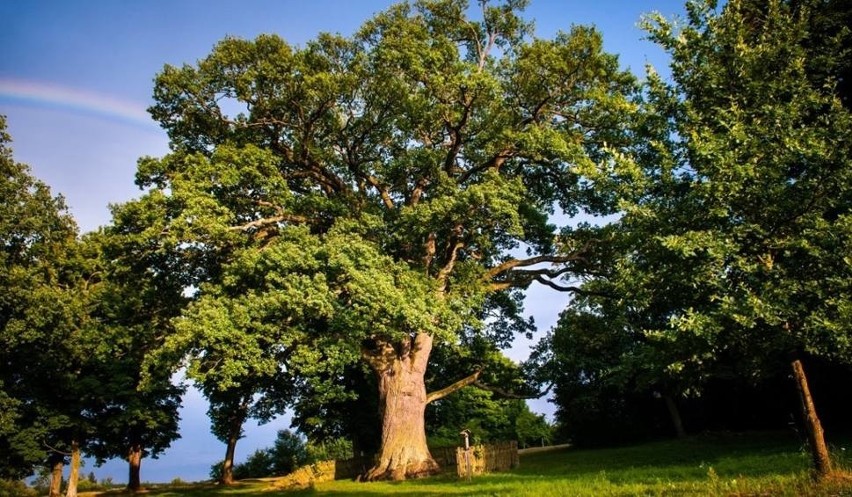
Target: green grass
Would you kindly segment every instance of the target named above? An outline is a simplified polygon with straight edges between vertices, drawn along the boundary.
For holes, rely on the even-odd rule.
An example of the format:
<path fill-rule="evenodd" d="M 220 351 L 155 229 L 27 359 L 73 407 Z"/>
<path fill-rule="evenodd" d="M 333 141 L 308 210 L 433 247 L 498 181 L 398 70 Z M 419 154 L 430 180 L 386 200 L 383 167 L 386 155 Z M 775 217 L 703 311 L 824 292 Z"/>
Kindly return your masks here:
<path fill-rule="evenodd" d="M 566 449 L 556 452 L 533 454 L 521 457 L 521 467 L 511 472 L 475 477 L 471 483 L 449 475 L 423 480 L 392 483 L 361 483 L 346 481 L 322 483 L 305 490 L 288 492 L 272 491 L 269 482 L 250 482 L 230 488 L 197 485 L 180 488 L 152 489 L 148 495 L 161 497 L 228 496 L 264 497 L 274 495 L 318 495 L 340 497 L 402 495 L 415 497 L 439 495 L 478 496 L 683 496 L 693 495 L 782 496 L 852 496 L 852 479 L 837 478 L 820 485 L 813 484 L 808 472 L 809 460 L 799 441 L 786 433 L 752 433 L 747 435 L 727 434 L 700 436 L 681 441 L 663 441 L 622 448 L 591 450 Z M 852 444 L 846 439 L 836 446 L 837 462 L 843 468 L 852 468 Z"/>

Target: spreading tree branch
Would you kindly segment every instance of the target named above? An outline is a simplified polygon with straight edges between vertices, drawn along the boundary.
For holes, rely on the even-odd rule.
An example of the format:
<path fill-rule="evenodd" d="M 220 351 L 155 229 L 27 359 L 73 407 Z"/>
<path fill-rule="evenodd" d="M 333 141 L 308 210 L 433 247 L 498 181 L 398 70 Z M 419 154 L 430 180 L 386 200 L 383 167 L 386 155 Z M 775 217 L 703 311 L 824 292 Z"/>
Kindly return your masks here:
<path fill-rule="evenodd" d="M 614 294 L 606 292 L 594 291 L 581 288 L 576 286 L 560 285 L 550 280 L 537 276 L 533 280 L 561 292 L 570 292 L 578 295 L 587 296 L 592 296 L 607 297 L 611 298 L 615 296 Z"/>
<path fill-rule="evenodd" d="M 463 184 L 467 181 L 474 175 L 480 172 L 490 169 L 499 170 L 506 161 L 513 156 L 512 150 L 506 149 L 496 154 L 487 161 L 476 166 L 472 167 L 465 171 L 459 176 L 458 183 Z"/>
<path fill-rule="evenodd" d="M 483 279 L 487 281 L 492 281 L 497 277 L 520 267 L 527 267 L 545 263 L 558 264 L 576 261 L 585 259 L 581 254 L 585 252 L 585 247 L 574 254 L 566 255 L 542 255 L 526 259 L 510 259 L 496 266 L 488 271 L 483 275 Z"/>
<path fill-rule="evenodd" d="M 63 456 L 72 456 L 71 452 L 63 451 L 57 448 L 52 446 L 45 441 L 42 441 L 42 444 L 50 451 Z"/>
<path fill-rule="evenodd" d="M 518 394 L 504 390 L 498 387 L 488 385 L 479 381 L 475 381 L 473 384 L 477 387 L 494 393 L 504 398 L 513 399 L 535 399 L 540 398 L 548 394 L 554 384 L 552 382 L 544 391 L 533 394 L 526 395 Z"/>
<path fill-rule="evenodd" d="M 503 398 L 512 399 L 533 399 L 540 398 L 548 394 L 553 385 L 552 383 L 543 391 L 532 394 L 520 394 L 512 392 L 484 383 L 479 380 L 482 371 L 478 370 L 466 377 L 465 377 L 442 389 L 427 394 L 426 404 L 439 400 L 467 386 L 472 385 L 476 387 L 493 393 Z"/>
<path fill-rule="evenodd" d="M 229 230 L 236 231 L 248 231 L 254 228 L 259 228 L 283 222 L 298 223 L 307 223 L 310 219 L 304 216 L 285 214 L 259 219 L 241 225 L 230 227 Z"/>
<path fill-rule="evenodd" d="M 395 210 L 395 204 L 390 196 L 388 188 L 384 185 L 382 185 L 376 177 L 368 174 L 359 174 L 359 177 L 366 181 L 370 185 L 377 190 L 385 206 L 389 210 Z"/>
<path fill-rule="evenodd" d="M 426 404 L 436 401 L 459 390 L 464 387 L 476 383 L 482 371 L 478 370 L 476 372 L 444 388 L 428 394 L 426 400 Z"/>
<path fill-rule="evenodd" d="M 426 187 L 428 186 L 430 181 L 427 177 L 422 177 L 418 179 L 412 192 L 408 203 L 410 206 L 414 206 L 418 204 Z"/>
<path fill-rule="evenodd" d="M 453 270 L 458 257 L 458 252 L 466 245 L 462 242 L 458 241 L 449 249 L 449 255 L 448 262 L 442 267 L 437 276 L 437 280 L 439 281 L 439 293 L 443 293 L 446 289 L 448 279 Z"/>

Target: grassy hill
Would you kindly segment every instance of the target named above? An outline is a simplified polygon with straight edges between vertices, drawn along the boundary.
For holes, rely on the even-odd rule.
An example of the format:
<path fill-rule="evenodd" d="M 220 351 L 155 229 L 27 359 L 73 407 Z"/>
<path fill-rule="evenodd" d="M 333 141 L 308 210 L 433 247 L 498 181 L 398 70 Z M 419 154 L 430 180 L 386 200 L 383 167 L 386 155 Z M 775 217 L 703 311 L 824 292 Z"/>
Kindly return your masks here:
<path fill-rule="evenodd" d="M 700 495 L 725 496 L 852 496 L 852 479 L 848 472 L 820 485 L 813 484 L 808 473 L 809 460 L 800 440 L 789 433 L 752 433 L 748 434 L 717 434 L 694 437 L 685 440 L 656 442 L 629 447 L 592 450 L 566 449 L 522 456 L 520 468 L 510 472 L 477 477 L 470 482 L 447 476 L 424 480 L 393 483 L 360 483 L 349 481 L 321 483 L 309 489 L 285 492 L 271 490 L 275 480 L 245 482 L 232 488 L 222 488 L 212 485 L 152 488 L 147 495 L 163 497 L 226 496 L 254 497 L 278 495 L 325 495 L 337 497 L 374 497 L 392 495 L 421 497 L 435 495 L 479 496 L 679 496 Z M 840 466 L 849 470 L 852 466 L 852 439 L 838 440 L 833 447 Z"/>

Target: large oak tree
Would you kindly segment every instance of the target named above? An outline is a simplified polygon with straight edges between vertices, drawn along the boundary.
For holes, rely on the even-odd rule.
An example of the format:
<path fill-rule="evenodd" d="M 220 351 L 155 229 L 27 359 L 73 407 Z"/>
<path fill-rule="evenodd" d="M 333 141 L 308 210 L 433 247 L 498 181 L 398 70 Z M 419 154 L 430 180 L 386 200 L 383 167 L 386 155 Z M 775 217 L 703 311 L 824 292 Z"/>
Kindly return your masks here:
<path fill-rule="evenodd" d="M 366 478 L 405 478 L 433 473 L 438 469 L 426 446 L 424 406 L 478 379 L 478 372 L 429 394 L 423 379 L 435 341 L 455 343 L 460 334 L 483 329 L 487 309 L 513 310 L 511 306 L 487 306 L 494 296 L 539 282 L 566 291 L 562 276 L 581 274 L 588 245 L 547 222 L 549 214 L 606 213 L 613 206 L 582 178 L 625 141 L 620 125 L 634 87 L 633 77 L 619 69 L 616 57 L 602 52 L 600 35 L 591 28 L 574 27 L 551 40 L 537 39 L 520 15 L 526 1 L 482 2 L 480 15 L 470 19 L 467 1 L 442 0 L 396 5 L 371 19 L 352 37 L 324 34 L 300 48 L 270 34 L 251 41 L 227 38 L 195 65 L 168 66 L 157 76 L 152 114 L 169 133 L 173 152 L 163 158 L 141 160 L 137 179 L 151 201 L 166 207 L 166 218 L 150 220 L 164 241 L 188 254 L 197 300 L 180 321 L 170 349 L 190 352 L 190 371 L 220 361 L 223 382 L 237 388 L 246 371 L 286 370 L 298 382 L 320 382 L 314 390 L 332 396 L 342 393 L 333 380 L 346 364 L 363 359 L 376 374 L 383 422 L 378 462 Z M 212 339 L 230 343 L 236 360 L 205 355 L 204 342 Z"/>

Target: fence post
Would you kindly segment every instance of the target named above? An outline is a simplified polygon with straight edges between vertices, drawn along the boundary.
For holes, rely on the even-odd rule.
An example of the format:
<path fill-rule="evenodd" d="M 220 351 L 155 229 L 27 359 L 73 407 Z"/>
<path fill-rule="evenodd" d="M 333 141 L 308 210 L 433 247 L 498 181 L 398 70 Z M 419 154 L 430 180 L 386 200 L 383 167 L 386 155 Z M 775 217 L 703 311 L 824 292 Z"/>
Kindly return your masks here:
<path fill-rule="evenodd" d="M 469 439 L 471 432 L 466 429 L 459 433 L 464 437 L 464 455 L 466 471 L 466 476 L 468 481 L 471 481 L 472 477 L 472 471 L 470 457 L 470 446 Z"/>

